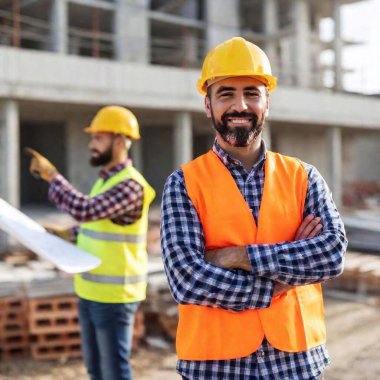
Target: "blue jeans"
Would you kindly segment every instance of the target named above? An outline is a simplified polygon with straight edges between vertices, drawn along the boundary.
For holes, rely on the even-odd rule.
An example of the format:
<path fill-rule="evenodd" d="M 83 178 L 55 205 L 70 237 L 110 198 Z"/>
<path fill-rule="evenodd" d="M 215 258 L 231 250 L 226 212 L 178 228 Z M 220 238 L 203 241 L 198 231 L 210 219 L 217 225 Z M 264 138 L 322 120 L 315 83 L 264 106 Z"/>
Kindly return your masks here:
<path fill-rule="evenodd" d="M 115 304 L 94 302 L 79 298 L 78 308 L 79 310 L 79 321 L 81 330 L 82 350 L 86 367 L 91 380 L 131 380 L 132 376 L 129 361 L 132 340 L 134 319 L 139 303 L 121 303 Z"/>

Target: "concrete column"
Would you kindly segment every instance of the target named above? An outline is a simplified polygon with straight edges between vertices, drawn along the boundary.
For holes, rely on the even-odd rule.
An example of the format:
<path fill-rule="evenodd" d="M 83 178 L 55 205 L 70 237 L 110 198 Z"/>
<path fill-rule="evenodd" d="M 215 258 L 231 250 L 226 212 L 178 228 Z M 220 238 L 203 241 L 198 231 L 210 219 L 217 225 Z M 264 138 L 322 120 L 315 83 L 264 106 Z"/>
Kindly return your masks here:
<path fill-rule="evenodd" d="M 182 35 L 182 40 L 184 48 L 184 61 L 182 65 L 184 67 L 195 67 L 197 66 L 198 58 L 198 44 L 197 37 L 192 33 L 188 31 L 185 31 L 183 37 Z"/>
<path fill-rule="evenodd" d="M 271 126 L 270 122 L 267 121 L 266 120 L 264 129 L 262 133 L 262 138 L 265 142 L 266 146 L 267 149 L 271 149 Z"/>
<path fill-rule="evenodd" d="M 133 161 L 133 166 L 138 170 L 141 172 L 143 171 L 143 158 L 142 145 L 141 140 L 137 140 L 139 141 L 132 141 L 132 145 L 130 151 L 130 155 Z"/>
<path fill-rule="evenodd" d="M 68 4 L 67 0 L 52 0 L 52 6 L 50 15 L 51 35 L 51 45 L 50 49 L 55 52 L 62 54 L 67 54 L 68 50 Z"/>
<path fill-rule="evenodd" d="M 205 7 L 206 5 L 206 18 L 207 16 L 206 25 L 206 38 L 207 42 L 206 46 L 207 52 L 213 48 L 218 44 L 232 37 L 240 35 L 239 30 L 239 8 L 235 0 L 223 0 L 222 2 L 213 0 L 206 0 Z"/>
<path fill-rule="evenodd" d="M 174 136 L 174 169 L 178 169 L 181 165 L 188 162 L 192 160 L 193 156 L 193 141 L 192 122 L 190 113 L 183 112 L 175 115 Z"/>
<path fill-rule="evenodd" d="M 265 51 L 270 61 L 271 65 L 272 71 L 274 75 L 278 75 L 279 60 L 277 52 L 277 40 L 271 37 L 278 31 L 278 16 L 277 7 L 278 5 L 277 0 L 266 0 L 264 3 L 264 24 L 265 32 L 268 38 L 265 44 Z"/>
<path fill-rule="evenodd" d="M 145 63 L 149 63 L 150 59 L 150 49 L 149 45 L 150 35 L 150 24 L 148 12 L 149 6 L 149 0 L 136 0 L 132 1 L 122 0 L 115 0 L 116 6 L 114 13 L 114 55 L 117 60 L 122 61 Z"/>
<path fill-rule="evenodd" d="M 330 181 L 329 185 L 333 195 L 334 200 L 338 208 L 340 208 L 342 203 L 342 143 L 341 128 L 337 127 L 332 127 L 327 130 L 327 135 L 329 151 L 329 171 Z"/>
<path fill-rule="evenodd" d="M 311 82 L 311 66 L 310 43 L 310 32 L 309 17 L 310 9 L 309 0 L 295 0 L 294 7 L 294 16 L 296 34 L 295 35 L 295 63 L 294 68 L 297 79 L 298 86 L 305 87 L 309 87 Z"/>
<path fill-rule="evenodd" d="M 343 45 L 341 33 L 341 7 L 340 0 L 333 0 L 333 4 L 334 10 L 333 9 L 334 19 L 334 43 L 335 65 L 335 87 L 334 85 L 336 91 L 342 91 L 343 87 L 342 86 L 342 55 Z"/>
<path fill-rule="evenodd" d="M 9 203 L 18 208 L 20 205 L 20 190 L 19 186 L 20 180 L 20 174 L 19 170 L 20 166 L 19 159 L 19 115 L 18 102 L 11 100 L 0 101 L 0 186 L 0 197 L 5 199 Z"/>

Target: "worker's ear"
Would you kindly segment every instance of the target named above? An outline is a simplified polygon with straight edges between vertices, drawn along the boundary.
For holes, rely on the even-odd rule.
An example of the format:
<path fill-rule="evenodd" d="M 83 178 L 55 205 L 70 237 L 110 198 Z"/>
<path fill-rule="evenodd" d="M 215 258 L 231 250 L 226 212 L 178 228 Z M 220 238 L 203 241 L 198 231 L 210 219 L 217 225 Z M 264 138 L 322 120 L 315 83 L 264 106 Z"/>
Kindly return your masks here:
<path fill-rule="evenodd" d="M 132 140 L 130 138 L 126 137 L 124 143 L 125 148 L 128 152 L 129 150 L 130 149 L 132 144 Z"/>
<path fill-rule="evenodd" d="M 207 118 L 211 119 L 212 115 L 211 110 L 211 100 L 209 96 L 207 94 L 205 97 L 204 103 L 205 101 L 205 110 Z"/>

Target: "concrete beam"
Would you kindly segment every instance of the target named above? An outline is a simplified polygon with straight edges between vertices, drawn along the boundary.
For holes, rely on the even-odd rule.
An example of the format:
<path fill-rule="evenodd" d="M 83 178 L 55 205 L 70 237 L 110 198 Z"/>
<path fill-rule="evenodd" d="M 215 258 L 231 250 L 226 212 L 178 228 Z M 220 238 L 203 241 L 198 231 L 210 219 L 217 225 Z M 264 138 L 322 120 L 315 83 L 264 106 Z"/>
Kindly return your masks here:
<path fill-rule="evenodd" d="M 73 3 L 86 6 L 93 8 L 97 7 L 95 8 L 106 10 L 113 10 L 116 8 L 115 4 L 113 4 L 107 1 L 103 0 L 69 0 L 71 4 L 72 3 Z"/>
<path fill-rule="evenodd" d="M 375 97 L 363 96 L 353 94 L 335 93 L 298 88 L 280 87 L 271 94 L 270 109 L 270 120 L 274 121 L 317 125 L 326 126 L 338 126 L 344 128 L 373 129 L 380 130 L 380 100 Z"/>
<path fill-rule="evenodd" d="M 149 63 L 150 59 L 150 44 L 149 40 L 150 36 L 149 29 L 148 7 L 149 5 L 147 0 L 139 0 L 134 2 L 134 4 L 127 2 L 124 0 L 118 0 L 115 2 L 114 21 L 114 35 L 113 33 L 115 57 L 118 61 L 129 62 Z"/>
<path fill-rule="evenodd" d="M 310 5 L 308 0 L 295 0 L 294 7 L 295 15 L 294 19 L 296 31 L 295 38 L 295 72 L 297 80 L 297 84 L 302 87 L 310 87 L 311 81 L 311 66 L 310 43 L 310 27 L 309 23 L 310 15 Z"/>
<path fill-rule="evenodd" d="M 270 122 L 267 121 L 266 120 L 264 129 L 262 133 L 262 138 L 265 142 L 266 146 L 266 148 L 270 150 L 271 148 L 271 139 L 272 141 L 271 134 L 271 127 Z"/>
<path fill-rule="evenodd" d="M 264 3 L 264 19 L 265 33 L 268 37 L 276 34 L 278 30 L 278 17 L 277 7 L 278 5 L 277 0 L 266 0 Z M 271 64 L 272 72 L 277 74 L 278 70 L 279 62 L 277 51 L 277 40 L 270 38 L 266 40 L 265 47 L 265 51 L 268 56 L 269 60 Z"/>
<path fill-rule="evenodd" d="M 20 207 L 20 188 L 19 190 L 20 177 L 19 166 L 20 168 L 19 157 L 19 117 L 18 102 L 11 100 L 4 100 L 0 102 L 0 161 L 2 164 L 0 167 L 1 171 L 0 192 L 0 196 L 15 207 Z"/>
<path fill-rule="evenodd" d="M 142 109 L 147 109 L 197 112 L 203 114 L 204 110 L 204 99 L 197 93 L 195 85 L 199 77 L 199 70 L 183 70 L 178 68 L 125 63 L 74 56 L 63 56 L 51 53 L 0 47 L 0 98 L 7 98 L 75 104 L 101 105 L 106 104 L 119 104 Z M 270 121 L 311 124 L 315 125 L 380 130 L 380 100 L 376 97 L 289 87 L 280 87 L 270 96 Z"/>
<path fill-rule="evenodd" d="M 338 127 L 332 127 L 327 130 L 327 136 L 329 151 L 329 178 L 330 176 L 329 184 L 333 197 L 338 209 L 341 207 L 342 203 L 342 142 L 341 129 Z"/>
<path fill-rule="evenodd" d="M 50 50 L 60 54 L 66 54 L 68 50 L 68 5 L 67 0 L 53 0 L 52 5 L 50 17 L 51 33 L 51 45 Z"/>
<path fill-rule="evenodd" d="M 188 162 L 192 160 L 193 156 L 193 141 L 192 122 L 190 113 L 182 112 L 177 114 L 175 118 L 174 131 L 174 170 L 178 169 L 181 165 Z"/>
<path fill-rule="evenodd" d="M 207 22 L 206 26 L 207 52 L 213 48 L 218 44 L 228 39 L 239 35 L 239 10 L 235 0 L 223 0 L 223 6 L 221 7 L 220 1 L 210 0 L 206 0 L 205 5 L 206 8 Z"/>
<path fill-rule="evenodd" d="M 160 21 L 166 23 L 175 25 L 179 27 L 181 26 L 184 27 L 196 29 L 204 29 L 205 25 L 205 22 L 199 20 L 187 18 L 179 16 L 168 14 L 162 12 L 156 11 L 150 11 L 149 13 L 149 17 L 151 20 Z"/>
<path fill-rule="evenodd" d="M 336 91 L 343 91 L 342 79 L 343 75 L 342 70 L 342 60 L 343 44 L 341 28 L 341 0 L 333 0 L 334 27 L 334 39 L 333 43 L 334 47 L 335 63 L 334 71 L 335 75 L 335 83 L 334 87 Z"/>

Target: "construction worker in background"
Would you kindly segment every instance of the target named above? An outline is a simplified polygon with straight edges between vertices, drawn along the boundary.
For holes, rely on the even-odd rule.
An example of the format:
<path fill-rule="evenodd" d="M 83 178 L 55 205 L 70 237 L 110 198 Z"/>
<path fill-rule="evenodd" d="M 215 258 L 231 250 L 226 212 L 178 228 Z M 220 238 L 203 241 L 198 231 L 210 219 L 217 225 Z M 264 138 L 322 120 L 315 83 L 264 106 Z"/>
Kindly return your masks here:
<path fill-rule="evenodd" d="M 91 380 L 128 380 L 132 377 L 129 363 L 134 317 L 140 301 L 146 298 L 147 272 L 146 238 L 148 223 L 148 209 L 156 193 L 139 172 L 133 166 L 127 154 L 133 140 L 140 139 L 139 128 L 137 120 L 130 110 L 117 106 L 108 106 L 100 109 L 85 132 L 90 134 L 89 148 L 91 153 L 91 165 L 103 167 L 97 180 L 88 196 L 79 192 L 60 174 L 52 163 L 35 151 L 29 150 L 32 157 L 30 168 L 31 173 L 40 177 L 49 183 L 49 199 L 60 209 L 68 213 L 80 223 L 79 228 L 53 231 L 59 236 L 76 242 L 79 247 L 102 259 L 102 264 L 94 270 L 75 276 L 75 290 L 79 298 L 78 308 L 84 359 Z"/>
<path fill-rule="evenodd" d="M 242 38 L 236 37 L 222 43 L 209 52 L 203 64 L 202 73 L 197 86 L 200 93 L 205 96 L 205 112 L 217 134 L 212 150 L 187 164 L 169 176 L 164 189 L 161 220 L 161 240 L 164 263 L 172 295 L 179 304 L 179 322 L 176 342 L 179 359 L 177 369 L 184 379 L 309 379 L 320 379 L 329 359 L 325 346 L 325 329 L 321 283 L 342 273 L 346 241 L 344 228 L 325 181 L 314 167 L 297 159 L 266 150 L 262 134 L 269 107 L 269 93 L 276 88 L 276 78 L 272 75 L 269 60 L 260 48 Z"/>

